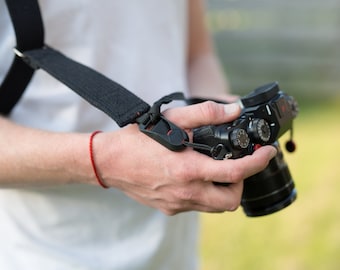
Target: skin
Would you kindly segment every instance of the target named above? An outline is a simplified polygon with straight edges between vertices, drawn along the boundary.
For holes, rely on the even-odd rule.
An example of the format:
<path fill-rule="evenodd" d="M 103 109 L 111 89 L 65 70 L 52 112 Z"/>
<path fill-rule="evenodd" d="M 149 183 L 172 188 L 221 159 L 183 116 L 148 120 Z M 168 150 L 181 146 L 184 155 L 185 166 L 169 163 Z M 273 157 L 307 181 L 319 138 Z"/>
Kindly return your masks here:
<path fill-rule="evenodd" d="M 179 152 L 171 151 L 140 132 L 136 125 L 132 124 L 116 131 L 97 134 L 93 141 L 94 159 L 101 179 L 107 186 L 121 190 L 130 197 L 143 204 L 157 209 L 170 216 L 181 212 L 194 210 L 208 212 L 217 212 L 232 211 L 238 208 L 243 188 L 244 179 L 264 169 L 276 152 L 275 148 L 270 146 L 262 147 L 251 155 L 235 160 L 214 160 L 189 148 Z M 0 187 L 7 188 L 59 185 L 78 183 L 98 185 L 89 157 L 89 140 L 90 134 L 49 132 L 19 125 L 3 117 L 0 117 L 0 146 L 2 150 L 0 157 Z M 227 84 L 213 49 L 212 42 L 204 25 L 203 14 L 203 4 L 196 0 L 189 0 L 190 14 L 188 56 L 188 84 L 192 95 L 204 97 L 209 96 L 226 100 L 234 100 L 235 97 L 227 94 Z M 240 115 L 240 107 L 236 104 L 223 105 L 209 101 L 200 104 L 171 109 L 162 112 L 168 119 L 185 130 L 192 138 L 192 129 L 203 125 L 227 123 L 235 119 Z M 230 182 L 230 186 L 215 186 L 213 182 Z"/>
<path fill-rule="evenodd" d="M 252 175 L 264 169 L 270 160 L 276 153 L 275 149 L 269 146 L 261 148 L 253 154 L 237 160 L 214 160 L 210 157 L 201 154 L 190 148 L 178 153 L 169 150 L 158 144 L 154 144 L 153 140 L 146 136 L 141 136 L 135 126 L 125 127 L 126 135 L 115 137 L 111 143 L 102 143 L 109 134 L 99 134 L 95 145 L 97 153 L 101 153 L 96 159 L 101 169 L 100 173 L 106 184 L 122 190 L 129 196 L 142 203 L 159 209 L 169 215 L 185 211 L 194 210 L 208 212 L 220 212 L 236 210 L 239 206 L 243 188 L 243 179 Z M 239 109 L 236 104 L 223 106 L 210 102 L 202 104 L 171 110 L 165 112 L 166 117 L 187 131 L 190 137 L 192 128 L 207 124 L 216 124 L 230 121 L 238 115 Z M 121 145 L 115 155 L 119 158 L 113 163 L 108 161 L 109 156 L 105 157 L 102 153 L 108 146 Z M 135 146 L 133 156 L 124 154 L 133 139 Z M 227 187 L 213 185 L 213 181 L 233 183 Z M 128 167 L 129 172 L 118 170 Z M 133 136 L 127 140 L 125 136 Z M 143 177 L 139 178 L 141 173 Z"/>

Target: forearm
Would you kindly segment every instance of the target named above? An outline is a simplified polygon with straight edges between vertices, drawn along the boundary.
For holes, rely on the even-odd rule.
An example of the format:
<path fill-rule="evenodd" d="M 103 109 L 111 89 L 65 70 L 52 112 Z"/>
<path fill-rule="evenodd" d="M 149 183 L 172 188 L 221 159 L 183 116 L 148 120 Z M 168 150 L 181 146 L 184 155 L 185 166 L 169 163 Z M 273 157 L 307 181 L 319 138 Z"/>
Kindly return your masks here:
<path fill-rule="evenodd" d="M 0 117 L 0 124 L 1 128 L 0 135 L 0 146 L 2 150 L 0 157 L 0 187 L 42 186 L 84 182 L 85 183 L 93 183 L 95 178 L 92 170 L 88 152 L 88 135 L 72 133 L 54 133 L 20 126 L 13 123 L 5 118 Z"/>
<path fill-rule="evenodd" d="M 203 1 L 191 0 L 189 3 L 189 30 L 188 49 L 187 66 L 189 90 L 191 95 L 194 96 L 206 98 L 225 99 L 229 91 L 229 86 L 225 75 L 215 52 L 213 42 L 209 32 L 205 24 L 204 13 L 204 6 Z"/>
<path fill-rule="evenodd" d="M 226 95 L 230 93 L 228 82 L 225 76 L 218 60 L 215 55 L 211 52 L 207 52 L 197 56 L 188 63 L 188 80 L 190 95 L 207 98 L 212 97 L 216 99 L 221 98 L 225 98 Z"/>

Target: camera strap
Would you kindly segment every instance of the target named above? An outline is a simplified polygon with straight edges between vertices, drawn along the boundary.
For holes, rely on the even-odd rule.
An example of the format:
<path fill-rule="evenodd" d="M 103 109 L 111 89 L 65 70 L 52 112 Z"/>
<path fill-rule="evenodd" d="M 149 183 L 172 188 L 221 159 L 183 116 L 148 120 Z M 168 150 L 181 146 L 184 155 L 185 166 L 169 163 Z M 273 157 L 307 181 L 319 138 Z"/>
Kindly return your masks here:
<path fill-rule="evenodd" d="M 8 115 L 12 109 L 19 100 L 33 75 L 35 70 L 42 69 L 67 86 L 94 106 L 101 110 L 109 116 L 121 127 L 131 123 L 138 123 L 141 131 L 151 137 L 171 150 L 180 150 L 185 147 L 184 142 L 189 140 L 187 134 L 181 129 L 172 123 L 163 116 L 160 111 L 161 105 L 168 103 L 176 99 L 186 100 L 182 93 L 175 93 L 168 96 L 164 97 L 151 106 L 118 83 L 108 78 L 94 70 L 69 58 L 60 52 L 52 48 L 44 43 L 44 30 L 42 18 L 38 2 L 37 0 L 6 0 L 7 5 L 15 31 L 17 41 L 17 45 L 14 49 L 15 55 L 12 65 L 3 82 L 0 87 L 0 113 Z"/>
<path fill-rule="evenodd" d="M 41 48 L 44 44 L 44 33 L 41 15 L 37 1 L 27 1 L 21 0 L 17 1 L 6 0 L 7 6 L 12 20 L 17 42 L 16 48 L 21 51 L 24 51 L 36 48 Z M 0 113 L 1 113 L 7 116 L 20 98 L 26 87 L 33 76 L 34 70 L 22 61 L 21 57 L 15 55 L 10 68 L 0 87 Z"/>

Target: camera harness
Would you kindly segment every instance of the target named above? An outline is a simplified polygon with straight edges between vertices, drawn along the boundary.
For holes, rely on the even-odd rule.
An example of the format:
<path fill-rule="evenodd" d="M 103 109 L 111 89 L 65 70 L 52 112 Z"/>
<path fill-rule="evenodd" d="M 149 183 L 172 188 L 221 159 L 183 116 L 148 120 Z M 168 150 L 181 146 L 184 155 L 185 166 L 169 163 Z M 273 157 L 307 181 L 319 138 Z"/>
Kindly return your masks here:
<path fill-rule="evenodd" d="M 15 54 L 12 64 L 5 78 L 0 87 L 0 113 L 7 116 L 20 98 L 36 70 L 42 69 L 67 86 L 94 106 L 106 113 L 121 127 L 131 123 L 137 123 L 141 131 L 171 150 L 178 151 L 188 146 L 195 146 L 189 142 L 187 133 L 165 118 L 160 111 L 161 106 L 175 100 L 185 100 L 189 103 L 193 103 L 184 97 L 183 93 L 177 92 L 161 98 L 151 106 L 122 86 L 94 70 L 71 59 L 44 43 L 44 28 L 38 0 L 6 0 L 7 5 L 15 32 L 17 45 L 13 50 Z M 196 145 L 197 148 L 206 148 L 210 146 Z"/>

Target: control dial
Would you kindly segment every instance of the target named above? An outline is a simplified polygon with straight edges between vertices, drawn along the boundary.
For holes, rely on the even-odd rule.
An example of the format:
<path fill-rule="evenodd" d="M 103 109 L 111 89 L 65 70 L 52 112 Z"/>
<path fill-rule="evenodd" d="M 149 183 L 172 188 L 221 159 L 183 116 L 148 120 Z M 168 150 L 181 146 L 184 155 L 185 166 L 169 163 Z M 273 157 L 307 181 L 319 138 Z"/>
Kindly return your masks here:
<path fill-rule="evenodd" d="M 256 143 L 263 144 L 267 143 L 270 140 L 271 136 L 271 131 L 268 122 L 263 119 L 254 119 L 250 128 L 250 132 L 253 136 Z"/>
<path fill-rule="evenodd" d="M 250 140 L 250 139 L 247 133 L 244 129 L 240 128 L 237 128 L 233 130 L 230 135 L 230 140 L 233 146 L 238 149 L 245 149 L 249 146 Z"/>

